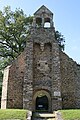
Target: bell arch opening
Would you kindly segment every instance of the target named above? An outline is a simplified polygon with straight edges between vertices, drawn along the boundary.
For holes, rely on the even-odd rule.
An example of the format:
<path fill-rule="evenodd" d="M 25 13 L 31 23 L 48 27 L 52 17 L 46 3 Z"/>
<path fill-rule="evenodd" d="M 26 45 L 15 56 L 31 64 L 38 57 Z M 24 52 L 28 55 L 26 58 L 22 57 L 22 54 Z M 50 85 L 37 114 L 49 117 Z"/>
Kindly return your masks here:
<path fill-rule="evenodd" d="M 45 18 L 44 21 L 44 28 L 50 28 L 51 24 L 50 22 L 50 18 Z"/>
<path fill-rule="evenodd" d="M 36 23 L 37 27 L 41 27 L 42 23 L 42 18 L 38 17 L 37 19 L 36 17 Z"/>
<path fill-rule="evenodd" d="M 49 22 L 45 22 L 44 24 L 44 28 L 50 28 L 50 23 Z"/>

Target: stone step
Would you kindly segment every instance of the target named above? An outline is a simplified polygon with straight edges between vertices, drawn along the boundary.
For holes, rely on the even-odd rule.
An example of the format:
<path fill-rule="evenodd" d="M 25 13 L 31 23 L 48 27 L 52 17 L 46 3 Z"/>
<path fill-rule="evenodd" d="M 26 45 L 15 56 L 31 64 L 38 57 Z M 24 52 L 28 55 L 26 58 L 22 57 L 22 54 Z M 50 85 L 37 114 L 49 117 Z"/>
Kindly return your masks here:
<path fill-rule="evenodd" d="M 55 115 L 51 113 L 34 113 L 34 117 L 38 117 L 45 118 L 55 118 Z"/>
<path fill-rule="evenodd" d="M 31 120 L 57 120 L 54 118 L 34 118 Z"/>
<path fill-rule="evenodd" d="M 33 112 L 33 119 L 31 120 L 56 120 L 55 115 L 56 114 L 50 113 L 39 113 L 35 112 L 34 114 Z"/>

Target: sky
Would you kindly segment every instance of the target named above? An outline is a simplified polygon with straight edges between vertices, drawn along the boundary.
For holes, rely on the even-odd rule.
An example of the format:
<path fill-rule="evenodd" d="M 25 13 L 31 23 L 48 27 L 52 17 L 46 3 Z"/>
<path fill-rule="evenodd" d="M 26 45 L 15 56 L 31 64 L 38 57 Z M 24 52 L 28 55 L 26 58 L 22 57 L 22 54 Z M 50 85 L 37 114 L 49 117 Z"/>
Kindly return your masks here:
<path fill-rule="evenodd" d="M 53 12 L 54 16 L 53 15 L 53 20 L 56 31 L 57 30 L 63 34 L 65 38 L 65 50 L 64 52 L 71 58 L 79 64 L 80 64 L 80 0 L 0 0 L 0 10 L 3 10 L 4 6 L 5 6 L 9 5 L 13 11 L 17 8 L 19 8 L 23 9 L 24 13 L 28 16 L 29 15 L 33 15 L 35 11 L 39 9 L 37 8 L 40 8 L 40 6 L 44 5 Z"/>

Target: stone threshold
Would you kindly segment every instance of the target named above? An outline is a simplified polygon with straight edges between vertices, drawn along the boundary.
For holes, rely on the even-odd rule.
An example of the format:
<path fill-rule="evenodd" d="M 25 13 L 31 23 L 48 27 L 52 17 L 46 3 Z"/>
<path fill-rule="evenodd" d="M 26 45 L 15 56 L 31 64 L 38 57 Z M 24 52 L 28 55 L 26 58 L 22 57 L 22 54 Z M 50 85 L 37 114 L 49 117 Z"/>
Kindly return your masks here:
<path fill-rule="evenodd" d="M 55 118 L 55 115 L 52 113 L 34 113 L 34 115 L 33 116 L 37 118 Z"/>

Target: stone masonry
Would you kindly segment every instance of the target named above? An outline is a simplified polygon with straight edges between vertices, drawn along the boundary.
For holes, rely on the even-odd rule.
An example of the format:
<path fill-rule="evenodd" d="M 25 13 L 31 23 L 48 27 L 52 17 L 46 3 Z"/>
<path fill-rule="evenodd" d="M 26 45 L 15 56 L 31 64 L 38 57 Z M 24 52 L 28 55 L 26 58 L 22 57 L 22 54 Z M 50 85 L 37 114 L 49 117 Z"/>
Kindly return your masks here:
<path fill-rule="evenodd" d="M 10 108 L 14 108 L 27 109 L 33 111 L 41 111 L 39 110 L 51 112 L 55 110 L 61 109 L 80 108 L 80 65 L 79 65 L 70 58 L 64 52 L 60 51 L 59 46 L 55 38 L 55 30 L 53 20 L 53 13 L 47 8 L 43 5 L 34 13 L 33 24 L 30 30 L 30 35 L 27 40 L 26 48 L 25 49 L 12 64 L 8 67 L 6 69 L 4 72 L 3 87 L 2 91 L 1 108 L 3 109 Z M 46 21 L 47 22 L 48 22 L 50 26 L 49 27 L 45 26 Z M 6 88 L 4 91 L 4 87 Z"/>

